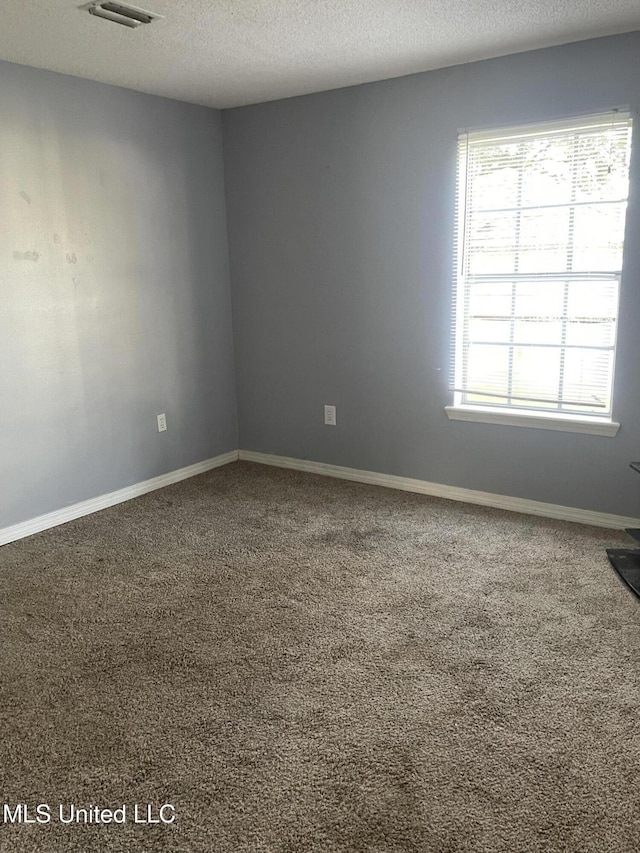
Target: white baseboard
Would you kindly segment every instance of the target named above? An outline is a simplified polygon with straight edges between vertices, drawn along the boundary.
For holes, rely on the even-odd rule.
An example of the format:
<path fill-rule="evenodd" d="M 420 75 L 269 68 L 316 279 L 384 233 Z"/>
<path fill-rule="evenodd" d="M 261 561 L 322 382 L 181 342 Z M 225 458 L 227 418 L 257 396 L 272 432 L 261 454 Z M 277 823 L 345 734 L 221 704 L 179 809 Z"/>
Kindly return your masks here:
<path fill-rule="evenodd" d="M 456 487 L 415 479 L 355 469 L 323 463 L 250 451 L 240 450 L 238 459 L 285 468 L 423 494 L 446 499 L 550 518 L 615 529 L 634 528 L 640 527 L 640 520 L 632 518 L 582 509 Z"/>
<path fill-rule="evenodd" d="M 638 519 L 450 486 L 431 482 L 305 460 L 251 451 L 234 450 L 195 464 L 28 520 L 0 530 L 0 546 L 106 508 L 241 459 L 247 461 L 407 491 L 527 514 L 615 529 L 640 528 Z"/>
<path fill-rule="evenodd" d="M 197 475 L 237 460 L 239 456 L 239 451 L 235 450 L 115 491 L 45 514 L 0 530 L 0 546 L 106 508 Z"/>

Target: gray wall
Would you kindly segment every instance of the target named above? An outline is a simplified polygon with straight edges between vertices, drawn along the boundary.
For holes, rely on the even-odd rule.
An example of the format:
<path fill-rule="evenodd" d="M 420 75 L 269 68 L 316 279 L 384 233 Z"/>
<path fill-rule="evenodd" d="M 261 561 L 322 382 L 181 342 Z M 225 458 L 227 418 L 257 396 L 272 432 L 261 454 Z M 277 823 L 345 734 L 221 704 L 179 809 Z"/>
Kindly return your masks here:
<path fill-rule="evenodd" d="M 0 528 L 180 468 L 237 447 L 237 436 L 220 115 L 215 111 L 7 63 L 0 65 Z M 169 431 L 157 434 L 156 413 L 166 412 Z"/>
<path fill-rule="evenodd" d="M 640 477 L 628 469 L 629 460 L 640 458 L 640 127 L 636 126 L 619 335 L 614 416 L 623 424 L 616 439 L 448 420 L 443 407 L 451 401 L 448 386 L 456 138 L 457 130 L 557 118 L 629 104 L 635 111 L 640 101 L 640 32 L 491 60 L 405 78 L 224 112 L 223 125 L 241 447 L 583 508 L 629 515 L 640 515 Z M 337 404 L 338 428 L 322 426 L 324 403 Z"/>
<path fill-rule="evenodd" d="M 456 134 L 459 129 L 541 120 L 640 102 L 640 34 L 635 33 L 223 113 L 225 172 L 219 112 L 0 62 L 0 528 L 240 447 L 615 513 L 640 515 L 640 480 L 626 465 L 640 455 L 640 141 L 635 144 L 619 335 L 615 411 L 622 427 L 616 439 L 458 422 L 446 419 Z M 232 338 L 224 192 L 226 178 L 235 332 Z M 322 425 L 322 404 L 338 405 L 338 428 Z M 158 435 L 154 415 L 166 411 L 170 430 Z M 237 436 L 233 349 L 235 344 L 240 431 Z"/>

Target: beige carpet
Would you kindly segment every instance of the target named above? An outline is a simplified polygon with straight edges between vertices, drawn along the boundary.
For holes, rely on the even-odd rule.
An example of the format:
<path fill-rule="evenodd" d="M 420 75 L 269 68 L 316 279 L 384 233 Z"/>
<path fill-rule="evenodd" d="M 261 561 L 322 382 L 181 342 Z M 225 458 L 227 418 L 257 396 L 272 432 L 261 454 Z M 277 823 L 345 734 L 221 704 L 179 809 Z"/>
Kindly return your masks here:
<path fill-rule="evenodd" d="M 456 853 L 460 851 L 636 853 L 640 848 L 640 604 L 612 572 L 603 549 L 628 543 L 624 534 L 508 513 L 244 463 L 237 463 L 0 549 L 1 686 L 0 780 L 4 804 L 50 805 L 52 821 L 44 824 L 0 823 L 1 853 L 114 853 L 210 853 L 331 851 Z M 127 807 L 125 824 L 63 824 L 58 821 L 58 805 Z M 134 824 L 135 805 L 173 804 L 177 818 L 173 824 Z"/>

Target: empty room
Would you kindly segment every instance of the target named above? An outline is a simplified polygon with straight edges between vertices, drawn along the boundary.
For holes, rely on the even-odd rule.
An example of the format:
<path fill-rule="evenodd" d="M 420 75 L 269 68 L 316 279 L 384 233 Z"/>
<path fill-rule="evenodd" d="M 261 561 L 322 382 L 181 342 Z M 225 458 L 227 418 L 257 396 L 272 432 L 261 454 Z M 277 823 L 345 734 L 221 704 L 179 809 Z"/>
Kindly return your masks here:
<path fill-rule="evenodd" d="M 638 0 L 540 2 L 437 0 L 145 0 L 143 5 L 95 0 L 2 0 L 0 29 L 0 853 L 636 853 L 640 848 L 640 9 Z"/>

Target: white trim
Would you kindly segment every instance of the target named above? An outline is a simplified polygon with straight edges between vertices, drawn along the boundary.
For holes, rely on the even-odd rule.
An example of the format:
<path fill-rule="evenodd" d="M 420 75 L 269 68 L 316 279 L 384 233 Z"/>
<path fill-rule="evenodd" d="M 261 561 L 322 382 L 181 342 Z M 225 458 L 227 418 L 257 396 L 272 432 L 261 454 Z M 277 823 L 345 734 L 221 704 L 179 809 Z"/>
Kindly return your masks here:
<path fill-rule="evenodd" d="M 584 524 L 615 529 L 623 529 L 629 527 L 640 527 L 640 520 L 633 518 L 541 502 L 532 500 L 489 493 L 425 481 L 322 463 L 250 451 L 239 450 L 239 459 L 252 462 L 386 487 L 511 511 Z"/>
<path fill-rule="evenodd" d="M 0 530 L 0 546 L 123 502 L 238 460 L 247 461 L 391 488 L 511 511 L 615 529 L 640 528 L 639 519 L 552 504 L 419 480 L 323 463 L 250 451 L 234 450 L 184 468 L 176 470 L 125 488 L 45 514 Z"/>
<path fill-rule="evenodd" d="M 197 475 L 237 460 L 239 456 L 237 449 L 229 452 L 115 491 L 48 513 L 14 525 L 0 529 L 0 546 L 106 508 Z"/>
<path fill-rule="evenodd" d="M 479 422 L 530 428 L 551 430 L 614 437 L 621 426 L 617 422 L 586 418 L 578 416 L 558 416 L 490 409 L 458 406 L 446 406 L 445 411 L 449 419 L 455 420 Z"/>

